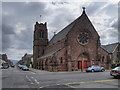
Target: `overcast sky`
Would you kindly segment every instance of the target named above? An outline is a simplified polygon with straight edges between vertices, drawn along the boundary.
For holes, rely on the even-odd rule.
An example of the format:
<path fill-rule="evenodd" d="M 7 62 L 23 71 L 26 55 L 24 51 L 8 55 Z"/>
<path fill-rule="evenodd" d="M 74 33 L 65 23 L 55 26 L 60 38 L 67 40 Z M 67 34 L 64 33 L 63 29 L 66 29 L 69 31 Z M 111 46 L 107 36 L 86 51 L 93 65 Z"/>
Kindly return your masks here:
<path fill-rule="evenodd" d="M 113 0 L 114 1 L 110 0 L 109 2 L 84 2 L 70 2 L 72 1 L 57 2 L 50 0 L 52 1 L 46 2 L 2 2 L 2 52 L 7 54 L 9 59 L 13 59 L 20 60 L 22 56 L 26 53 L 33 53 L 33 37 L 34 25 L 36 21 L 41 22 L 47 22 L 48 33 L 49 35 L 49 40 L 51 39 L 55 31 L 56 33 L 58 32 L 73 21 L 78 17 L 81 15 L 83 6 L 86 7 L 86 12 L 89 18 L 100 36 L 101 44 L 108 44 L 118 42 L 118 2 Z M 42 17 L 39 16 L 42 15 Z M 0 37 L 1 39 L 1 35 Z"/>

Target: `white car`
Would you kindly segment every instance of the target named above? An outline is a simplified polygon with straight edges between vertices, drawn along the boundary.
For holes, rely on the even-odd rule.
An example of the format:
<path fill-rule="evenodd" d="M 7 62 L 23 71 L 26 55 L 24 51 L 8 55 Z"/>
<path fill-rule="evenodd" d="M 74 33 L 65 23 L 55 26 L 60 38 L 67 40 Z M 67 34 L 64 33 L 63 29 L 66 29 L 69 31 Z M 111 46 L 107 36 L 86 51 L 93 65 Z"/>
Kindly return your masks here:
<path fill-rule="evenodd" d="M 23 65 L 22 68 L 22 70 L 24 70 L 28 71 L 29 69 L 27 66 Z"/>

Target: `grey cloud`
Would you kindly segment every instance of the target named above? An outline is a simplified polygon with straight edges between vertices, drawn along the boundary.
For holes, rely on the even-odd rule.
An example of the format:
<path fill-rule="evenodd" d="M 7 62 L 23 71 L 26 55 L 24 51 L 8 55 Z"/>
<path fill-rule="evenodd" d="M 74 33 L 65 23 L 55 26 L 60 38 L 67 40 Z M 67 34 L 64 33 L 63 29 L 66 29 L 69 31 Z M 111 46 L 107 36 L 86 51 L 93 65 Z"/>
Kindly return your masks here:
<path fill-rule="evenodd" d="M 114 38 L 118 38 L 118 31 L 116 30 L 111 30 L 113 31 L 109 32 L 109 37 Z"/>
<path fill-rule="evenodd" d="M 106 39 L 108 37 L 104 34 L 101 34 L 100 37 L 101 40 Z"/>
<path fill-rule="evenodd" d="M 105 2 L 93 2 L 95 3 L 91 2 L 93 3 L 88 4 L 88 6 L 86 6 L 86 8 L 88 15 L 92 15 L 96 13 L 97 9 L 98 10 L 106 4 Z"/>
<path fill-rule="evenodd" d="M 43 13 L 45 9 L 45 3 L 43 2 L 29 2 L 28 4 L 24 2 L 7 2 L 3 3 L 3 8 L 5 11 L 9 11 L 14 13 L 13 16 L 15 14 L 19 16 L 18 18 L 20 18 L 20 16 L 28 15 L 32 15 L 36 13 L 37 12 L 42 12 Z"/>
<path fill-rule="evenodd" d="M 17 40 L 18 41 L 20 42 L 16 42 L 19 44 L 16 45 L 16 49 L 31 49 L 32 51 L 33 43 L 33 33 L 31 28 L 27 28 L 27 29 L 22 31 L 20 34 L 15 36 Z"/>
<path fill-rule="evenodd" d="M 113 17 L 113 18 L 118 16 L 116 15 L 118 14 L 114 14 L 119 12 L 118 11 L 118 8 L 116 4 L 109 4 L 108 6 L 104 8 L 106 14 Z M 113 13 L 113 12 L 114 12 L 115 13 Z"/>
<path fill-rule="evenodd" d="M 71 23 L 75 18 L 75 16 L 71 13 L 73 12 L 68 12 L 70 11 L 66 8 L 59 8 L 54 11 L 57 12 L 55 17 L 53 18 L 52 23 L 50 23 L 51 26 L 56 28 L 57 29 L 56 32 L 60 31 L 62 29 L 66 26 L 67 26 L 67 24 Z"/>
<path fill-rule="evenodd" d="M 3 51 L 6 50 L 6 49 L 11 47 L 13 40 L 11 40 L 11 35 L 14 35 L 15 34 L 14 29 L 14 28 L 4 23 L 2 25 L 2 49 Z"/>
<path fill-rule="evenodd" d="M 2 27 L 2 35 L 7 34 L 15 34 L 14 29 L 13 27 L 3 22 Z"/>
<path fill-rule="evenodd" d="M 11 40 L 11 36 L 9 35 L 2 35 L 2 51 L 5 51 L 6 49 L 11 47 L 14 41 L 14 40 L 15 39 Z"/>
<path fill-rule="evenodd" d="M 26 24 L 24 25 L 28 24 L 31 25 L 29 24 L 33 24 L 33 22 L 34 22 L 40 18 L 39 16 L 42 14 L 42 16 L 47 15 L 51 12 L 50 11 L 46 9 L 44 8 L 46 8 L 46 4 L 43 2 L 31 2 L 27 4 L 23 2 L 12 2 L 14 3 L 10 2 L 8 3 L 7 1 L 7 3 L 3 3 L 3 12 L 5 12 L 9 13 L 9 15 L 3 16 L 3 19 L 7 22 L 5 23 L 10 22 L 13 24 L 16 24 L 16 22 L 21 22 Z"/>
<path fill-rule="evenodd" d="M 118 40 L 120 43 L 120 29 L 118 32 Z"/>
<path fill-rule="evenodd" d="M 101 44 L 108 44 L 112 43 L 117 42 L 118 38 L 118 34 L 117 30 L 111 29 L 113 30 L 107 30 L 102 33 L 100 33 L 100 36 Z M 105 35 L 105 33 L 106 33 L 106 34 Z"/>
<path fill-rule="evenodd" d="M 118 30 L 118 21 L 119 20 L 115 21 L 112 25 L 112 27 Z"/>

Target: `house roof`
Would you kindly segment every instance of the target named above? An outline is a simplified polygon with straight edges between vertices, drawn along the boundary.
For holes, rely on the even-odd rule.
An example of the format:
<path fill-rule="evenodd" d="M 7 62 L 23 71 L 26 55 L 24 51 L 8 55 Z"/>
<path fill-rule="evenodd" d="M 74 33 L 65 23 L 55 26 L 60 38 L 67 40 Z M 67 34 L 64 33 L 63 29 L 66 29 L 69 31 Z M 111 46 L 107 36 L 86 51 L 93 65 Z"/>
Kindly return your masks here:
<path fill-rule="evenodd" d="M 63 29 L 55 35 L 54 34 L 53 38 L 49 41 L 48 46 L 52 45 L 52 44 L 57 42 L 57 41 L 61 40 L 66 37 L 66 36 L 71 29 L 73 28 L 76 23 L 81 22 L 83 22 L 81 21 L 85 19 L 83 18 L 87 18 L 88 20 L 88 18 L 84 10 L 83 11 L 83 12 L 81 16 L 80 16 L 70 24 Z M 82 18 L 84 19 L 81 19 Z"/>
<path fill-rule="evenodd" d="M 32 54 L 25 54 L 24 57 L 29 58 L 30 58 L 34 55 Z"/>
<path fill-rule="evenodd" d="M 100 46 L 109 53 L 113 53 L 116 48 L 117 47 L 119 43 L 112 43 L 114 44 L 102 45 Z"/>

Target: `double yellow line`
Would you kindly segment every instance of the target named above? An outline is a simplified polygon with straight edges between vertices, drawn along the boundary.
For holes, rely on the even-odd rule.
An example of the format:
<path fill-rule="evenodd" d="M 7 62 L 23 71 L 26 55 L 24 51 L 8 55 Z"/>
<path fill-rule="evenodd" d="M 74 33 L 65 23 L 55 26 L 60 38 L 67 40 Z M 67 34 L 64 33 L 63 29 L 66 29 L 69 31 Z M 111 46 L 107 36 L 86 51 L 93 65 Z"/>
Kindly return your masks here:
<path fill-rule="evenodd" d="M 109 80 L 102 80 L 92 81 L 80 82 L 76 82 L 66 83 L 56 84 L 59 85 L 65 85 L 69 86 L 73 88 L 74 87 L 69 84 L 80 84 L 84 83 L 97 82 L 103 82 L 114 81 L 118 79 L 111 79 Z"/>

